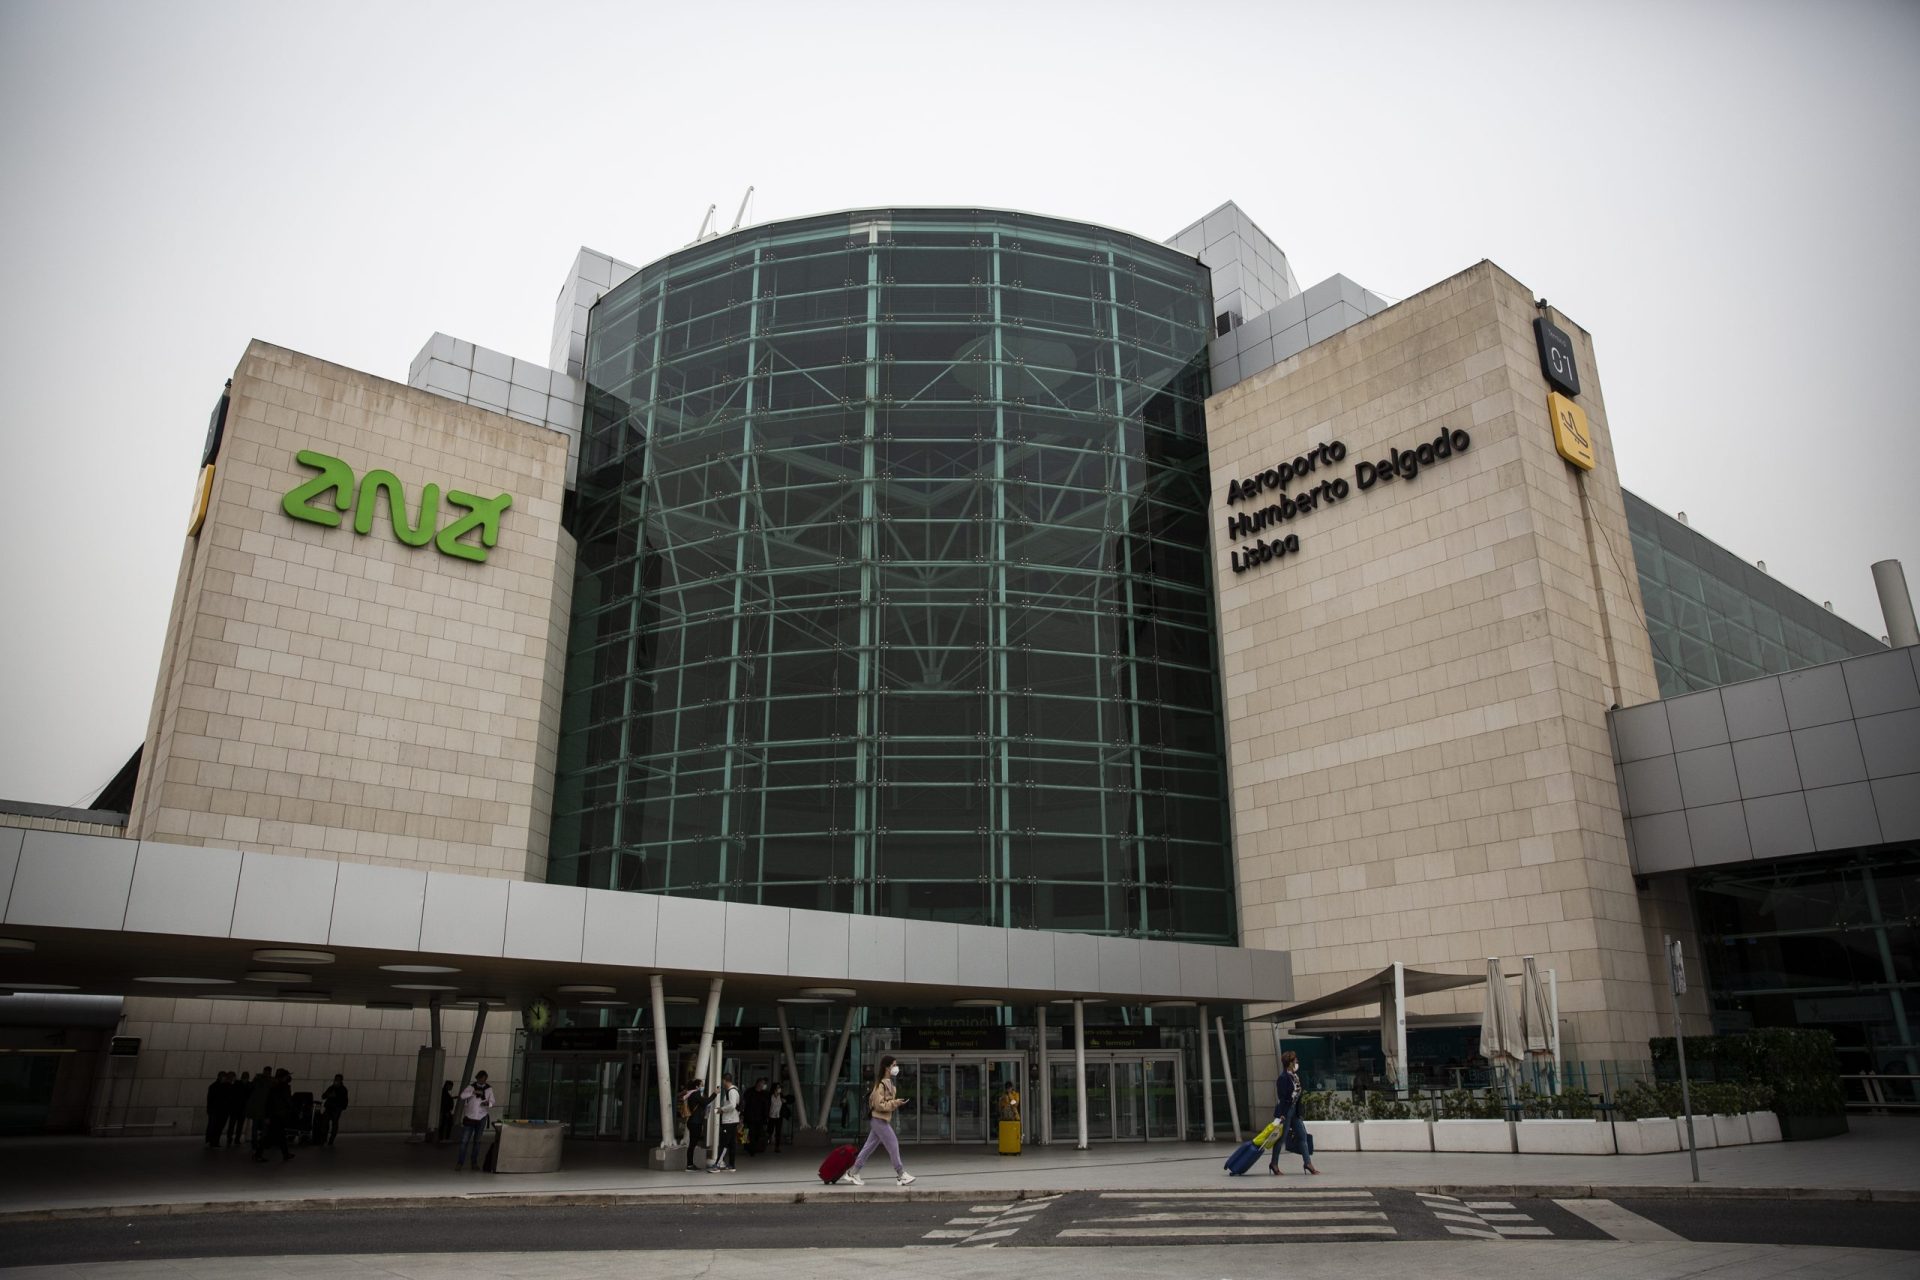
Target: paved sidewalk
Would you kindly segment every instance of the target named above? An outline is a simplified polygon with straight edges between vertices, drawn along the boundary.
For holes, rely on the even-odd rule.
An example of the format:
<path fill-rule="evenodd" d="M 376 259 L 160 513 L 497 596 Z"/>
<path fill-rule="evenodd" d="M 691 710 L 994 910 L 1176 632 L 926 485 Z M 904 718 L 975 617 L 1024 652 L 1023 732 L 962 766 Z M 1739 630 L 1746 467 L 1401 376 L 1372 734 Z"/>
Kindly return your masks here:
<path fill-rule="evenodd" d="M 1081 1153 L 1068 1147 L 1032 1148 L 1017 1158 L 971 1149 L 920 1147 L 905 1152 L 917 1183 L 901 1190 L 882 1165 L 870 1165 L 867 1189 L 822 1186 L 813 1172 L 823 1152 L 815 1148 L 744 1159 L 740 1173 L 650 1172 L 638 1144 L 569 1143 L 562 1172 L 545 1175 L 489 1175 L 453 1170 L 453 1147 L 414 1144 L 399 1136 L 352 1134 L 330 1149 L 301 1149 L 291 1162 L 252 1163 L 244 1149 L 207 1150 L 194 1139 L 21 1138 L 7 1140 L 0 1166 L 0 1215 L 146 1206 L 158 1211 L 217 1206 L 318 1208 L 335 1202 L 407 1204 L 477 1198 L 584 1203 L 652 1197 L 958 1196 L 1085 1190 L 1217 1189 L 1230 1143 L 1105 1146 Z M 1467 1188 L 1562 1196 L 1693 1193 L 1686 1154 L 1602 1157 L 1470 1154 L 1322 1152 L 1313 1187 L 1380 1186 L 1437 1190 Z M 1861 1117 L 1842 1138 L 1702 1151 L 1700 1194 L 1768 1192 L 1920 1199 L 1920 1119 Z M 1286 1184 L 1260 1173 L 1230 1185 L 1292 1185 L 1303 1178 L 1297 1157 L 1285 1157 Z"/>
<path fill-rule="evenodd" d="M 1287 1280 L 1403 1280 L 1410 1272 L 1407 1245 L 1390 1243 L 1290 1244 L 1279 1259 L 1271 1245 L 1053 1249 L 1011 1257 L 1007 1250 L 707 1250 L 244 1257 L 21 1268 L 9 1274 L 33 1280 L 100 1280 L 136 1275 L 175 1280 L 361 1280 L 604 1280 L 677 1280 L 692 1275 L 707 1280 L 784 1280 L 820 1276 L 883 1280 L 1000 1280 L 1015 1268 L 1036 1267 L 1051 1280 L 1109 1280 L 1116 1275 L 1152 1280 L 1286 1275 Z M 1675 1280 L 1704 1276 L 1871 1280 L 1908 1280 L 1920 1272 L 1920 1253 L 1850 1248 L 1739 1244 L 1512 1241 L 1458 1242 L 1421 1250 L 1416 1273 L 1424 1280 L 1484 1280 L 1496 1276 L 1578 1275 L 1583 1280 Z"/>

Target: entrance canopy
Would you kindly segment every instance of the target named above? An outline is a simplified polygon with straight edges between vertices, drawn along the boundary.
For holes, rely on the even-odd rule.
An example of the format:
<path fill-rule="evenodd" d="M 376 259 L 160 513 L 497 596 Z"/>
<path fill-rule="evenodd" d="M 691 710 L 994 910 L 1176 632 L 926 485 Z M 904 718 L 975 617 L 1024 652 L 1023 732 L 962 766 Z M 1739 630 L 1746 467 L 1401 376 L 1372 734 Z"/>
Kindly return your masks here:
<path fill-rule="evenodd" d="M 1379 1004 L 1392 1004 L 1395 999 L 1394 966 L 1390 965 L 1374 975 L 1334 992 L 1266 1014 L 1258 1015 L 1253 1020 L 1268 1020 L 1278 1023 L 1292 1023 L 1307 1017 Z M 1411 997 L 1484 983 L 1487 978 L 1486 974 L 1459 975 L 1403 968 L 1404 996 Z"/>
<path fill-rule="evenodd" d="M 481 1000 L 523 1009 L 536 997 L 592 996 L 597 1002 L 645 1004 L 655 974 L 672 997 L 705 995 L 713 979 L 725 979 L 729 1003 L 749 1004 L 796 998 L 867 1005 L 933 1005 L 988 998 L 1029 1005 L 1079 997 L 1127 1004 L 1166 1001 L 1233 1004 L 1292 997 L 1286 952 L 858 915 L 507 880 L 439 871 L 0 827 L 0 934 L 34 945 L 0 952 L 0 989 L 415 1006 Z"/>

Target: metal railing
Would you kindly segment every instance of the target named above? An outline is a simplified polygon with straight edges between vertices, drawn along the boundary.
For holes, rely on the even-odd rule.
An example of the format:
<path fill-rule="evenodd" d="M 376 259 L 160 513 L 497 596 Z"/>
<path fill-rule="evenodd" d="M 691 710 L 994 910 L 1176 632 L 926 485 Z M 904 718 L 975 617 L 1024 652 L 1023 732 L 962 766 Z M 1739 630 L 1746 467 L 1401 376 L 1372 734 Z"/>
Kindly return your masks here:
<path fill-rule="evenodd" d="M 1920 1075 L 1862 1073 L 1839 1076 L 1847 1108 L 1851 1112 L 1882 1114 L 1901 1111 L 1920 1111 Z"/>

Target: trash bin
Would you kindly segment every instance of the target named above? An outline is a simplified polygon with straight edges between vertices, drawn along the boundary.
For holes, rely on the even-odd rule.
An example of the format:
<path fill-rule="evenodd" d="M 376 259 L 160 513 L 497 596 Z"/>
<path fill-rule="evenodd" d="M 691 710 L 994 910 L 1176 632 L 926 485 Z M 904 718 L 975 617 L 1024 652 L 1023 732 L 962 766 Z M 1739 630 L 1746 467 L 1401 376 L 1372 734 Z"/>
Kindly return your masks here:
<path fill-rule="evenodd" d="M 565 1124 L 543 1120 L 506 1120 L 499 1126 L 495 1172 L 502 1174 L 557 1172 L 561 1167 L 562 1144 L 566 1129 Z"/>
<path fill-rule="evenodd" d="M 998 1100 L 998 1150 L 1001 1155 L 1020 1155 L 1022 1150 L 1020 1096 L 1016 1088 L 1009 1082 Z"/>

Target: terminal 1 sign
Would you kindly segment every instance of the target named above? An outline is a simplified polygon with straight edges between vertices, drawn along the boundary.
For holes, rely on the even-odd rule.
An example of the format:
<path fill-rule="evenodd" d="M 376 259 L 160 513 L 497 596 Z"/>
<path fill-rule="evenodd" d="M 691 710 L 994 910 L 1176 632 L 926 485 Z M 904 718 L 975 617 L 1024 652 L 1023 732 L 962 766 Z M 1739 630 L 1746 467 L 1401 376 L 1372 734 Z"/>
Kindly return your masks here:
<path fill-rule="evenodd" d="M 372 530 L 378 500 L 385 493 L 389 523 L 395 538 L 407 546 L 422 547 L 431 542 L 444 556 L 484 563 L 489 549 L 497 544 L 502 515 L 513 503 L 509 493 L 487 498 L 453 489 L 444 493 L 447 506 L 465 511 L 439 527 L 441 487 L 431 482 L 422 488 L 417 517 L 408 520 L 404 485 L 390 470 L 371 470 L 357 481 L 350 465 L 338 458 L 306 449 L 295 453 L 296 462 L 319 473 L 287 492 L 282 499 L 283 510 L 294 519 L 337 528 L 351 511 L 355 533 L 367 536 Z M 461 540 L 470 533 L 477 535 L 477 542 Z"/>

